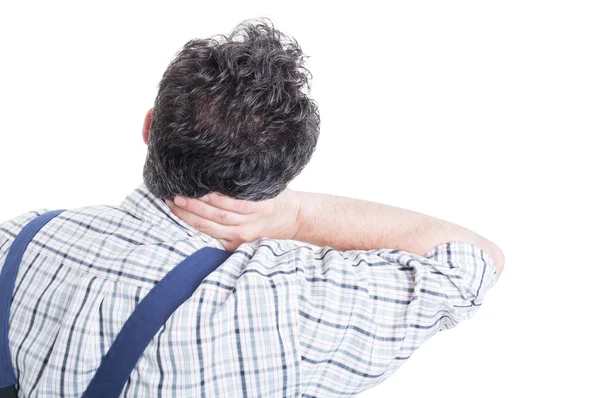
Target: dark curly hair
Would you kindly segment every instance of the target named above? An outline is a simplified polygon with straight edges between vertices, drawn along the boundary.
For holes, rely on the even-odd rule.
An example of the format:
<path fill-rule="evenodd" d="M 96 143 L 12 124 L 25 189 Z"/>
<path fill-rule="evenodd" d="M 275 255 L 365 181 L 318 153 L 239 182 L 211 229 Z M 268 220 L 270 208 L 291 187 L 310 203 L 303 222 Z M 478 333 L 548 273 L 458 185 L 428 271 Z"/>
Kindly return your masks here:
<path fill-rule="evenodd" d="M 171 199 L 176 195 L 196 197 L 215 191 L 234 198 L 252 200 L 263 200 L 275 197 L 299 174 L 309 161 L 315 149 L 319 135 L 320 119 L 316 103 L 307 96 L 310 86 L 311 73 L 304 67 L 304 55 L 296 40 L 283 34 L 275 28 L 268 18 L 241 22 L 229 35 L 219 35 L 206 39 L 195 39 L 188 42 L 169 64 L 159 84 L 151 121 L 147 156 L 143 172 L 144 182 L 150 192 L 162 199 Z"/>

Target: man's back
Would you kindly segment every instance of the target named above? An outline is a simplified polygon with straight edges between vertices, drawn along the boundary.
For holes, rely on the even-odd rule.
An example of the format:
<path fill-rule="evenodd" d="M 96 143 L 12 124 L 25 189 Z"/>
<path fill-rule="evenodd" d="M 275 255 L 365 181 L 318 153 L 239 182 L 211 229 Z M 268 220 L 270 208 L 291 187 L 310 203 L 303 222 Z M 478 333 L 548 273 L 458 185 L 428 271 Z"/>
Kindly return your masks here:
<path fill-rule="evenodd" d="M 492 259 L 476 246 L 465 242 L 451 242 L 434 248 L 423 256 L 392 249 L 340 251 L 297 244 L 293 241 L 262 238 L 240 246 L 229 259 L 206 278 L 191 298 L 183 304 L 157 333 L 133 371 L 121 395 L 131 397 L 254 396 L 310 396 L 327 397 L 350 396 L 380 383 L 400 367 L 423 342 L 440 330 L 447 329 L 472 316 L 495 281 L 496 272 Z M 186 257 L 204 246 L 223 248 L 219 241 L 190 227 L 175 216 L 167 205 L 141 185 L 118 206 L 93 206 L 65 211 L 41 230 L 27 249 L 17 277 L 9 325 L 9 345 L 22 396 L 81 396 L 111 344 L 136 305 L 165 274 Z M 46 209 L 26 214 L 0 225 L 0 266 L 4 263 L 9 246 L 25 224 Z"/>

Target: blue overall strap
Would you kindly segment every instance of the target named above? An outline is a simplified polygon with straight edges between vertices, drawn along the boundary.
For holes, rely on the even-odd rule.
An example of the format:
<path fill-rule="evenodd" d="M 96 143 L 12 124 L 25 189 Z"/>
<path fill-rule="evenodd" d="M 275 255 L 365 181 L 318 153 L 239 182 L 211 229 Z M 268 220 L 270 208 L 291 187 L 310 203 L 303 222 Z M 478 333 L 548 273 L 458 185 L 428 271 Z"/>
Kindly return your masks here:
<path fill-rule="evenodd" d="M 20 263 L 27 247 L 38 231 L 49 221 L 64 211 L 64 209 L 47 212 L 38 216 L 29 222 L 20 232 L 12 243 L 4 263 L 0 277 L 0 398 L 17 397 L 15 387 L 17 381 L 12 363 L 9 349 L 8 330 L 9 317 L 14 287 L 16 280 Z"/>
<path fill-rule="evenodd" d="M 185 259 L 163 277 L 140 302 L 127 320 L 103 359 L 82 398 L 118 398 L 130 375 L 150 341 L 175 310 L 191 296 L 203 280 L 230 256 L 232 252 L 210 247 L 204 247 Z"/>

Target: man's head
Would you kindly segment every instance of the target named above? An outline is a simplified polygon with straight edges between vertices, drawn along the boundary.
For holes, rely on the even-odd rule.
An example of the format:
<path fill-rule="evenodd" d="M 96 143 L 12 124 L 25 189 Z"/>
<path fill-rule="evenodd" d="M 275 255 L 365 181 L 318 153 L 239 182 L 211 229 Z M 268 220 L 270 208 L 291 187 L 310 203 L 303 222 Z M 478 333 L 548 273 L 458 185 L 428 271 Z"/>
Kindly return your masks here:
<path fill-rule="evenodd" d="M 319 136 L 320 119 L 316 103 L 307 96 L 310 85 L 310 73 L 304 66 L 304 56 L 296 41 L 279 32 L 268 20 L 244 22 L 236 27 L 231 34 L 189 41 L 169 64 L 160 83 L 154 106 L 147 115 L 144 130 L 144 139 L 149 146 L 143 173 L 144 181 L 149 190 L 159 198 L 169 199 L 175 196 L 198 197 L 213 191 L 238 199 L 261 200 L 273 198 L 285 189 L 288 183 L 301 172 L 312 156 Z"/>

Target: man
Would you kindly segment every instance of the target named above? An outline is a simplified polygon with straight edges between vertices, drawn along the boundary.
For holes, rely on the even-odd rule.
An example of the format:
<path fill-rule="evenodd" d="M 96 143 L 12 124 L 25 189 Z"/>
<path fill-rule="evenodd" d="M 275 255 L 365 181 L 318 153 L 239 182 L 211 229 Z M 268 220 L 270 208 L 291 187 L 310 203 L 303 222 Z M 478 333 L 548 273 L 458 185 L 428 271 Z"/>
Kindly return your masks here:
<path fill-rule="evenodd" d="M 205 246 L 235 252 L 211 274 L 159 329 L 131 373 L 121 395 L 127 397 L 349 397 L 378 384 L 397 370 L 423 342 L 435 334 L 472 317 L 502 271 L 503 253 L 494 243 L 460 226 L 408 210 L 350 198 L 289 190 L 287 186 L 309 161 L 317 143 L 320 122 L 317 107 L 307 95 L 310 74 L 303 66 L 303 53 L 296 42 L 277 31 L 267 19 L 242 23 L 229 35 L 188 42 L 169 65 L 162 78 L 153 108 L 146 115 L 142 136 L 148 148 L 142 183 L 117 206 L 92 206 L 66 210 L 44 226 L 27 247 L 16 277 L 9 324 L 9 347 L 19 395 L 30 397 L 81 396 L 129 316 L 153 287 L 181 261 Z M 39 209 L 9 220 L 0 226 L 0 266 L 5 262 L 9 248 L 28 222 L 51 209 Z"/>

